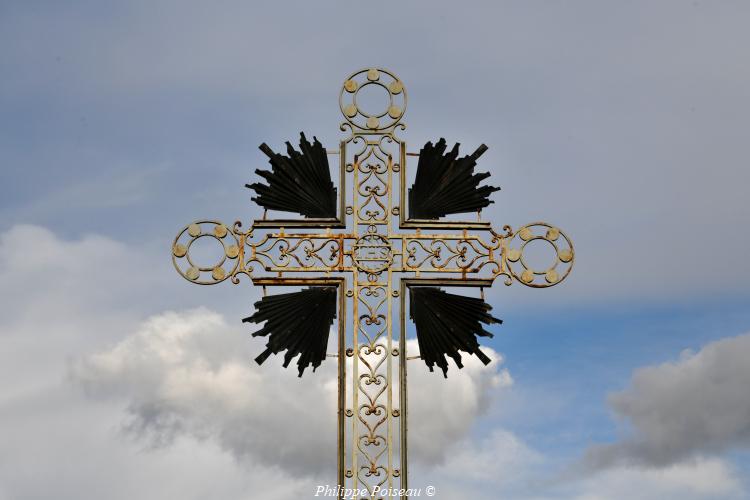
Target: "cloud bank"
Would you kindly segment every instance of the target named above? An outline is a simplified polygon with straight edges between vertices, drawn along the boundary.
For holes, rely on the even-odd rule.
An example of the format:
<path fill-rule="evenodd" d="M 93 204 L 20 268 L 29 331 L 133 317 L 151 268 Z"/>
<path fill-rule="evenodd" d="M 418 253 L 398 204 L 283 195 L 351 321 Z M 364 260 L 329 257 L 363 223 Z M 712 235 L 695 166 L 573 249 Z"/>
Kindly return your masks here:
<path fill-rule="evenodd" d="M 618 443 L 590 448 L 586 458 L 588 464 L 595 467 L 605 467 L 617 464 L 638 464 L 661 467 L 702 455 L 719 454 L 727 450 L 750 447 L 750 399 L 747 395 L 750 384 L 750 334 L 710 342 L 697 353 L 685 352 L 678 361 L 639 369 L 634 373 L 629 388 L 610 396 L 609 403 L 615 415 L 631 427 L 632 433 Z"/>
<path fill-rule="evenodd" d="M 220 315 L 206 308 L 183 312 L 168 312 L 149 318 L 132 334 L 111 348 L 89 356 L 75 364 L 71 376 L 94 398 L 119 399 L 125 402 L 127 417 L 123 428 L 129 433 L 143 438 L 153 446 L 169 445 L 181 436 L 212 440 L 238 458 L 281 468 L 298 476 L 335 471 L 335 414 L 337 389 L 335 363 L 328 361 L 318 372 L 299 379 L 294 371 L 284 370 L 276 358 L 260 367 L 252 362 L 251 349 L 258 349 L 261 344 L 252 345 L 248 334 L 239 327 L 230 327 Z M 496 391 L 513 383 L 499 355 L 490 349 L 484 349 L 495 362 L 487 368 L 476 359 L 467 360 L 465 370 L 447 380 L 429 373 L 425 367 L 412 367 L 410 374 L 410 414 L 420 422 L 411 434 L 415 460 L 430 463 L 442 462 L 449 446 L 465 437 Z M 410 348 L 416 350 L 416 342 Z"/>

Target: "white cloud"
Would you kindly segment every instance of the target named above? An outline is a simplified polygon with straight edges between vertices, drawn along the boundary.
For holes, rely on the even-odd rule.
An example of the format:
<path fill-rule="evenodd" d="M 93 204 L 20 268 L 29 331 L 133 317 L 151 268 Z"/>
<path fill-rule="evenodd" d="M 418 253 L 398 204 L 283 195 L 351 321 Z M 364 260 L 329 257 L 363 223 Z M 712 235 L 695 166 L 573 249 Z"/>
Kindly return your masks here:
<path fill-rule="evenodd" d="M 411 482 L 415 487 L 435 486 L 439 497 L 451 500 L 466 498 L 489 500 L 500 498 L 507 500 L 633 500 L 710 500 L 720 498 L 724 500 L 740 500 L 746 498 L 746 491 L 736 470 L 728 461 L 717 458 L 699 458 L 685 461 L 661 468 L 642 466 L 617 466 L 605 470 L 589 471 L 584 475 L 559 477 L 555 472 L 556 464 L 548 457 L 535 450 L 511 433 L 502 429 L 495 429 L 472 439 L 465 439 L 451 445 L 448 461 L 438 466 L 416 471 Z"/>
<path fill-rule="evenodd" d="M 170 444 L 177 438 L 185 435 L 198 439 L 211 439 L 236 456 L 284 468 L 297 476 L 334 469 L 336 458 L 321 450 L 333 450 L 336 400 L 336 379 L 331 377 L 331 362 L 313 375 L 297 379 L 295 370 L 284 370 L 271 361 L 261 368 L 254 365 L 249 334 L 241 328 L 230 328 L 219 314 L 205 310 L 196 310 L 183 313 L 169 312 L 150 318 L 132 335 L 119 342 L 114 348 L 92 355 L 76 366 L 73 376 L 86 387 L 92 396 L 121 399 L 126 402 L 129 419 L 126 425 L 129 430 L 147 436 L 153 444 Z"/>
<path fill-rule="evenodd" d="M 412 483 L 418 487 L 435 486 L 439 498 L 455 499 L 462 498 L 488 499 L 513 497 L 518 491 L 523 491 L 527 497 L 532 489 L 531 485 L 535 473 L 543 474 L 544 457 L 525 443 L 512 433 L 502 429 L 496 428 L 471 439 L 464 439 L 452 445 L 449 451 L 449 459 L 437 466 L 416 471 Z"/>
<path fill-rule="evenodd" d="M 686 461 L 663 468 L 617 467 L 603 472 L 575 486 L 578 492 L 567 497 L 579 500 L 630 500 L 634 498 L 641 500 L 706 500 L 720 498 L 726 500 L 746 498 L 742 484 L 733 467 L 724 460 L 713 458 Z"/>
<path fill-rule="evenodd" d="M 228 325 L 221 314 L 205 309 L 154 314 L 140 321 L 154 301 L 139 295 L 142 285 L 151 283 L 153 267 L 141 250 L 97 235 L 64 241 L 45 228 L 19 225 L 0 236 L 0 292 L 14 314 L 0 317 L 0 499 L 35 498 L 96 498 L 160 500 L 177 497 L 194 500 L 213 495 L 234 499 L 303 497 L 309 495 L 311 481 L 332 476 L 335 393 L 333 363 L 325 363 L 320 372 L 298 379 L 295 370 L 283 370 L 274 358 L 261 368 L 251 363 L 260 343 L 249 339 L 246 328 Z M 715 457 L 680 460 L 666 467 L 616 465 L 564 483 L 549 483 L 554 463 L 510 432 L 483 421 L 483 431 L 471 436 L 474 423 L 501 390 L 513 383 L 500 355 L 485 348 L 494 363 L 487 367 L 467 356 L 465 370 L 451 370 L 447 381 L 417 361 L 410 362 L 410 396 L 411 438 L 413 484 L 437 484 L 442 498 L 464 498 L 467 490 L 476 498 L 566 498 L 624 500 L 638 483 L 640 499 L 741 498 L 745 492 L 731 464 Z M 707 408 L 721 407 L 722 431 L 703 434 L 704 444 L 686 439 L 691 450 L 723 449 L 732 433 L 743 434 L 743 401 L 729 401 L 746 375 L 742 365 L 748 335 L 713 343 L 696 354 L 685 354 L 679 362 L 642 370 L 635 375 L 632 388 L 613 398 L 616 409 L 638 424 L 636 435 L 655 432 L 653 422 L 696 405 L 699 410 L 688 423 L 699 426 L 712 415 Z M 664 399 L 669 410 L 644 411 Z M 129 273 L 110 274 L 113 260 Z M 84 385 L 88 398 L 69 381 Z M 124 440 L 122 429 L 139 438 Z M 680 441 L 682 435 L 665 433 Z"/>
<path fill-rule="evenodd" d="M 6 314 L 0 315 L 0 379 L 15 381 L 3 389 L 6 395 L 22 394 L 28 390 L 58 379 L 64 371 L 66 359 L 78 356 L 87 349 L 108 343 L 129 331 L 137 322 L 137 309 L 145 307 L 141 290 L 148 289 L 158 294 L 164 288 L 157 281 L 151 260 L 127 245 L 99 235 L 88 235 L 76 240 L 61 239 L 48 229 L 39 226 L 17 225 L 0 235 L 0 297 Z"/>
<path fill-rule="evenodd" d="M 684 352 L 679 361 L 638 369 L 634 374 L 629 388 L 611 395 L 609 402 L 616 415 L 632 427 L 632 434 L 614 444 L 595 447 L 589 450 L 586 460 L 590 466 L 603 467 L 619 463 L 636 463 L 660 466 L 668 465 L 696 455 L 720 453 L 733 448 L 747 448 L 750 444 L 750 398 L 747 393 L 750 382 L 750 334 L 710 342 L 697 353 Z"/>
<path fill-rule="evenodd" d="M 410 456 L 426 464 L 436 464 L 445 462 L 446 454 L 452 454 L 451 446 L 466 437 L 478 416 L 484 413 L 492 399 L 497 399 L 498 390 L 511 386 L 513 382 L 509 372 L 502 367 L 503 357 L 490 348 L 483 347 L 482 351 L 492 359 L 492 364 L 485 366 L 474 356 L 462 355 L 464 368 L 459 370 L 451 363 L 447 379 L 438 371 L 432 372 L 421 362 L 411 362 L 408 368 L 409 392 L 409 417 L 411 422 L 420 422 L 410 426 Z M 410 356 L 418 353 L 417 341 L 413 339 L 407 346 Z"/>
<path fill-rule="evenodd" d="M 66 376 L 69 362 L 127 335 L 162 291 L 152 262 L 142 250 L 94 234 L 75 240 L 63 240 L 49 230 L 35 226 L 16 226 L 0 235 L 0 295 L 5 313 L 0 318 L 0 500 L 57 498 L 64 499 L 106 498 L 112 500 L 183 498 L 193 500 L 216 496 L 241 500 L 262 497 L 281 499 L 306 495 L 310 485 L 283 472 L 259 465 L 240 468 L 232 457 L 215 445 L 193 439 L 176 439 L 171 447 L 145 452 L 143 444 L 123 439 L 117 430 L 123 416 L 119 403 L 93 401 L 84 397 L 79 387 L 72 386 Z M 153 292 L 154 296 L 144 297 L 143 289 Z"/>
<path fill-rule="evenodd" d="M 108 318 L 132 316 L 134 308 L 141 308 L 145 303 L 142 290 L 150 290 L 157 294 L 165 288 L 163 276 L 171 271 L 161 258 L 156 266 L 148 247 L 138 248 L 101 235 L 87 234 L 75 240 L 61 238 L 47 228 L 34 225 L 19 224 L 0 234 L 0 279 L 3 284 L 3 306 L 14 313 L 0 317 L 0 325 L 7 331 L 15 331 L 24 324 L 43 325 L 54 338 L 55 332 L 68 330 L 67 322 L 87 322 L 89 318 L 100 320 L 106 315 L 96 313 L 106 310 Z M 105 339 L 109 330 L 104 330 Z"/>
<path fill-rule="evenodd" d="M 0 292 L 9 313 L 0 320 L 0 499 L 35 498 L 93 498 L 161 500 L 165 498 L 199 499 L 215 495 L 230 499 L 307 497 L 315 480 L 335 481 L 335 363 L 330 362 L 299 380 L 295 369 L 285 370 L 276 356 L 259 368 L 252 360 L 265 342 L 250 338 L 248 326 L 228 325 L 221 314 L 204 308 L 183 312 L 146 313 L 179 296 L 174 290 L 198 291 L 180 282 L 160 257 L 157 262 L 143 249 L 95 235 L 66 241 L 42 226 L 17 226 L 0 235 Z M 465 370 L 452 370 L 448 381 L 414 361 L 410 367 L 414 413 L 431 415 L 434 421 L 413 430 L 413 444 L 430 440 L 424 432 L 440 432 L 444 437 L 418 453 L 422 460 L 438 463 L 445 459 L 446 448 L 465 437 L 492 397 L 511 382 L 498 354 L 486 349 L 495 362 L 487 367 L 467 358 Z M 166 272 L 175 286 L 163 293 L 161 273 Z M 421 385 L 434 393 L 434 398 L 420 403 Z"/>
<path fill-rule="evenodd" d="M 334 362 L 325 363 L 317 372 L 298 378 L 295 370 L 284 370 L 276 358 L 260 367 L 252 362 L 252 352 L 261 348 L 261 341 L 252 342 L 242 328 L 228 326 L 219 314 L 203 309 L 181 313 L 170 312 L 149 318 L 138 330 L 112 348 L 90 356 L 74 366 L 74 377 L 93 397 L 121 398 L 127 402 L 128 430 L 150 437 L 153 444 L 169 444 L 177 437 L 186 435 L 199 439 L 211 438 L 237 457 L 284 468 L 298 475 L 335 470 L 335 455 L 321 451 L 330 450 L 335 442 L 336 375 Z M 495 362 L 487 368 L 477 360 L 467 360 L 465 369 L 446 380 L 418 365 L 410 371 L 410 416 L 420 422 L 410 434 L 414 459 L 433 463 L 443 460 L 450 445 L 466 436 L 477 416 L 485 410 L 494 390 L 511 384 L 510 376 L 501 366 L 502 358 L 490 349 L 484 349 Z M 412 343 L 410 352 L 415 352 L 416 343 Z"/>

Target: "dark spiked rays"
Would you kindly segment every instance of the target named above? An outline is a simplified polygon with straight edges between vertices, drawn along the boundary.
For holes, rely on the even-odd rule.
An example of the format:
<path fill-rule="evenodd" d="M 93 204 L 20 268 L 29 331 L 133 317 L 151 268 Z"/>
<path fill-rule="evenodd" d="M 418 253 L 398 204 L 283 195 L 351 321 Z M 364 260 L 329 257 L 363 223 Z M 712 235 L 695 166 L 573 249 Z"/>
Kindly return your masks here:
<path fill-rule="evenodd" d="M 477 160 L 488 148 L 483 144 L 471 155 L 458 158 L 459 148 L 458 142 L 446 155 L 446 141 L 442 138 L 434 145 L 428 141 L 420 152 L 415 181 L 409 192 L 409 216 L 413 219 L 435 220 L 450 214 L 475 212 L 493 203 L 488 197 L 500 188 L 489 186 L 479 186 L 480 182 L 491 175 L 488 173 L 473 173 Z"/>
<path fill-rule="evenodd" d="M 297 363 L 300 378 L 306 367 L 312 365 L 314 371 L 326 357 L 327 347 L 330 328 L 336 315 L 336 301 L 337 291 L 335 287 L 312 287 L 301 291 L 264 297 L 255 303 L 256 312 L 252 316 L 245 318 L 242 322 L 266 323 L 262 329 L 253 333 L 253 336 L 267 336 L 268 340 L 265 351 L 254 360 L 260 365 L 271 355 L 286 350 L 284 358 L 284 367 L 288 366 L 294 357 L 301 355 Z"/>
<path fill-rule="evenodd" d="M 481 299 L 447 293 L 437 287 L 410 287 L 410 316 L 415 324 L 421 358 L 432 372 L 436 364 L 447 378 L 448 363 L 446 357 L 451 357 L 459 368 L 463 367 L 460 351 L 476 355 L 486 366 L 491 360 L 479 348 L 479 344 L 476 337 L 490 337 L 494 336 L 482 327 L 482 324 L 501 323 L 503 321 L 488 314 L 492 307 Z"/>
<path fill-rule="evenodd" d="M 298 213 L 308 218 L 336 218 L 337 190 L 332 183 L 326 149 L 315 137 L 312 145 L 302 132 L 300 138 L 300 152 L 296 151 L 290 142 L 286 143 L 288 156 L 276 153 L 264 143 L 259 147 L 269 158 L 272 170 L 256 170 L 257 174 L 266 180 L 269 184 L 255 183 L 245 185 L 258 194 L 251 199 L 266 209 Z"/>
<path fill-rule="evenodd" d="M 285 351 L 284 362 L 285 368 L 299 354 L 297 363 L 300 377 L 309 365 L 314 371 L 325 359 L 330 328 L 336 315 L 337 287 L 316 286 L 297 292 L 266 296 L 254 304 L 257 312 L 242 321 L 266 324 L 252 336 L 268 336 L 267 348 L 255 360 L 261 365 L 270 355 Z M 432 372 L 437 365 L 446 376 L 448 368 L 447 357 L 451 357 L 459 368 L 463 366 L 460 351 L 475 355 L 486 365 L 491 361 L 479 348 L 477 337 L 493 337 L 481 324 L 502 323 L 488 313 L 492 308 L 481 299 L 450 294 L 437 287 L 411 287 L 409 313 L 415 324 L 421 357 Z M 309 218 L 332 219 L 336 217 L 337 191 L 332 182 L 326 150 L 316 138 L 311 144 L 301 132 L 299 152 L 287 141 L 287 156 L 273 152 L 265 143 L 259 147 L 269 158 L 271 170 L 255 170 L 268 184 L 257 183 L 245 185 L 258 194 L 252 200 L 267 209 L 298 213 Z M 482 144 L 473 154 L 458 158 L 458 143 L 446 154 L 446 140 L 441 138 L 434 146 L 430 141 L 421 150 L 414 184 L 409 190 L 409 218 L 435 220 L 450 214 L 473 212 L 492 204 L 489 195 L 500 188 L 479 185 L 490 173 L 473 173 L 477 160 L 487 148 Z"/>

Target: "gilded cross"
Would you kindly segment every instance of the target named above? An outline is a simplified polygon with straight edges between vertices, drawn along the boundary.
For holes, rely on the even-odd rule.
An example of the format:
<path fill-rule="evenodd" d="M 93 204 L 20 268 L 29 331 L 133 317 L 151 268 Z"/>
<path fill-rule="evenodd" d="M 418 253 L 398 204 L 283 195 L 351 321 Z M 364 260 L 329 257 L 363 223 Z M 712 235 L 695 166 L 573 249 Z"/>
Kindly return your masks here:
<path fill-rule="evenodd" d="M 239 221 L 230 226 L 209 219 L 190 224 L 176 236 L 171 250 L 176 271 L 193 283 L 208 285 L 228 280 L 236 284 L 244 274 L 265 291 L 253 315 L 243 321 L 266 324 L 253 335 L 268 337 L 266 348 L 255 360 L 260 364 L 273 354 L 284 352 L 284 367 L 296 358 L 300 377 L 308 366 L 316 368 L 329 357 L 338 359 L 338 483 L 341 489 L 365 490 L 370 498 L 403 497 L 395 491 L 408 489 L 407 407 L 407 364 L 420 358 L 432 371 L 436 365 L 446 376 L 449 356 L 461 368 L 461 350 L 487 363 L 491 360 L 480 351 L 477 337 L 492 336 L 482 325 L 500 322 L 490 314 L 482 291 L 500 277 L 507 286 L 515 281 L 539 289 L 559 284 L 572 270 L 574 255 L 571 239 L 555 226 L 541 222 L 498 231 L 480 217 L 496 187 L 479 185 L 489 174 L 473 173 L 477 161 L 487 148 L 482 145 L 468 156 L 459 156 L 458 144 L 449 152 L 444 140 L 426 143 L 418 153 L 409 151 L 397 133 L 407 128 L 402 121 L 407 105 L 406 88 L 398 77 L 386 69 L 372 68 L 355 72 L 344 81 L 338 100 L 345 119 L 340 128 L 345 135 L 335 150 L 325 150 L 320 142 L 301 135 L 299 151 L 287 142 L 287 155 L 279 154 L 263 143 L 260 148 L 269 158 L 271 169 L 255 171 L 266 181 L 248 185 L 257 195 L 252 199 L 266 211 L 245 230 Z M 206 266 L 193 260 L 190 247 L 201 239 L 215 240 L 221 247 L 219 261 Z M 549 246 L 554 256 L 550 266 L 534 269 L 524 253 L 530 244 Z M 385 108 L 372 111 L 363 104 L 365 93 L 382 92 Z M 419 352 L 408 352 L 406 315 L 414 321 Z M 480 298 L 448 293 L 440 287 L 472 287 L 480 290 Z M 327 353 L 329 330 L 337 317 L 337 352 Z M 308 287 L 291 293 L 266 294 L 266 287 Z M 301 214 L 295 218 L 269 218 L 269 211 Z M 455 215 L 468 213 L 476 220 L 457 220 Z M 338 157 L 338 168 L 331 168 L 328 157 Z M 410 188 L 408 172 L 416 167 Z"/>

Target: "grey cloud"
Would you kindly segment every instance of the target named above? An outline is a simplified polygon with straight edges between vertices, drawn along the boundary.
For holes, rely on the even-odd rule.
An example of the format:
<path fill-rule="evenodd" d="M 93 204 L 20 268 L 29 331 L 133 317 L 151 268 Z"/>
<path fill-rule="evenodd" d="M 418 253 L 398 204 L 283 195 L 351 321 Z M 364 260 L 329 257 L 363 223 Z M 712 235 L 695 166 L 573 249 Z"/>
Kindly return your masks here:
<path fill-rule="evenodd" d="M 701 458 L 678 463 L 665 468 L 655 468 L 622 466 L 605 470 L 576 484 L 571 488 L 561 490 L 560 498 L 570 498 L 578 500 L 631 500 L 635 497 L 639 500 L 661 500 L 668 499 L 691 500 L 742 500 L 747 498 L 747 491 L 743 484 L 742 477 L 730 462 L 716 458 Z"/>
<path fill-rule="evenodd" d="M 336 91 L 346 73 L 372 63 L 393 68 L 404 80 L 411 96 L 404 135 L 413 147 L 442 135 L 471 147 L 485 141 L 491 148 L 481 161 L 503 188 L 486 216 L 499 225 L 546 219 L 570 232 L 577 246 L 577 270 L 559 291 L 531 295 L 518 291 L 508 294 L 509 303 L 673 297 L 727 291 L 727 283 L 741 283 L 748 267 L 743 265 L 747 234 L 735 229 L 749 216 L 745 196 L 748 132 L 750 70 L 738 48 L 748 45 L 749 4 L 741 2 L 705 3 L 672 2 L 610 3 L 479 2 L 470 9 L 454 9 L 452 2 L 356 4 L 271 4 L 218 8 L 189 3 L 132 2 L 115 9 L 89 6 L 35 9 L 24 4 L 8 7 L 0 33 L 4 80 L 0 89 L 9 102 L 54 102 L 58 113 L 45 121 L 40 107 L 18 115 L 9 130 L 30 130 L 26 135 L 9 134 L 0 152 L 21 180 L 38 177 L 43 189 L 9 194 L 22 200 L 18 205 L 47 207 L 46 214 L 25 215 L 32 221 L 68 226 L 71 206 L 53 210 L 37 200 L 58 188 L 44 183 L 59 176 L 90 178 L 103 162 L 118 165 L 172 165 L 169 175 L 153 184 L 140 206 L 112 207 L 93 217 L 116 217 L 121 232 L 155 235 L 201 216 L 246 220 L 260 215 L 242 188 L 254 168 L 266 163 L 254 146 L 264 140 L 278 145 L 301 129 L 312 131 L 328 145 L 339 139 Z M 377 26 L 378 41 L 372 48 L 360 42 L 369 28 Z M 59 119 L 80 114 L 90 119 L 89 127 Z M 694 264 L 703 245 L 721 250 Z M 46 37 L 26 37 L 26 33 L 45 32 Z M 12 218 L 25 217 L 17 210 L 7 211 Z M 92 159 L 79 151 L 98 151 Z"/>
<path fill-rule="evenodd" d="M 252 342 L 240 324 L 228 326 L 222 315 L 204 308 L 183 313 L 163 312 L 171 301 L 188 303 L 199 290 L 180 280 L 166 264 L 160 248 L 155 258 L 149 250 L 97 235 L 70 240 L 39 226 L 17 226 L 0 235 L 0 294 L 9 313 L 0 318 L 0 421 L 0 447 L 0 499 L 35 498 L 129 498 L 160 499 L 178 497 L 196 500 L 213 496 L 236 499 L 308 497 L 314 480 L 333 482 L 335 466 L 335 368 L 328 362 L 316 373 L 298 380 L 295 370 L 282 370 L 278 357 L 257 368 L 251 361 L 263 341 Z M 452 446 L 467 437 L 476 419 L 511 381 L 498 353 L 485 349 L 495 362 L 487 367 L 472 359 L 466 359 L 466 368 L 446 381 L 416 362 L 410 369 L 412 418 L 425 422 L 412 428 L 413 463 L 439 464 L 450 457 Z M 253 300 L 245 296 L 233 311 Z M 239 295 L 231 287 L 225 297 Z M 171 283 L 167 290 L 160 287 L 163 280 Z M 418 352 L 412 341 L 409 352 Z"/>
<path fill-rule="evenodd" d="M 152 314 L 146 322 L 141 321 L 155 305 L 162 312 L 166 294 L 183 303 L 201 290 L 179 282 L 165 294 L 153 281 L 154 263 L 145 250 L 97 235 L 68 241 L 41 227 L 21 226 L 0 235 L 0 292 L 11 313 L 0 320 L 0 436 L 0 499 L 86 499 L 90 498 L 162 500 L 166 498 L 203 499 L 308 498 L 313 481 L 332 482 L 334 372 L 325 370 L 301 382 L 292 370 L 282 370 L 277 359 L 257 370 L 251 363 L 256 347 L 240 327 L 227 326 L 224 316 L 205 309 L 189 312 Z M 409 368 L 412 422 L 413 484 L 436 484 L 441 498 L 514 499 L 627 499 L 637 483 L 641 499 L 746 499 L 737 471 L 722 459 L 689 460 L 663 469 L 616 466 L 572 484 L 538 484 L 553 473 L 554 456 L 543 456 L 522 440 L 487 421 L 476 426 L 477 415 L 512 382 L 498 354 L 488 350 L 494 361 L 488 368 L 468 358 L 465 369 L 446 380 L 428 372 L 417 362 Z M 314 478 L 292 474 L 310 459 Z M 330 451 L 306 457 L 307 445 Z M 153 291 L 136 303 L 131 295 L 145 289 Z M 273 448 L 273 441 L 287 441 L 293 449 Z M 279 434 L 277 429 L 291 425 L 291 434 Z M 41 308 L 51 308 L 49 319 L 38 313 Z M 65 358 L 79 360 L 69 367 Z M 136 439 L 123 439 L 122 430 Z M 68 368 L 72 379 L 62 379 Z M 480 436 L 469 434 L 479 426 Z M 316 432 L 304 433 L 305 425 Z"/>
<path fill-rule="evenodd" d="M 631 463 L 662 467 L 700 455 L 719 454 L 730 449 L 742 449 L 750 446 L 750 400 L 747 396 L 750 383 L 750 333 L 709 343 L 697 353 L 685 353 L 679 361 L 639 369 L 635 372 L 629 388 L 610 396 L 610 405 L 615 414 L 632 428 L 632 434 L 619 442 L 589 449 L 585 463 L 594 467 L 608 467 L 616 464 Z"/>
<path fill-rule="evenodd" d="M 247 336 L 239 329 L 229 327 L 218 314 L 198 309 L 184 314 L 167 313 L 151 318 L 135 333 L 111 349 L 91 356 L 75 366 L 72 375 L 95 398 L 121 398 L 126 402 L 128 419 L 124 423 L 124 429 L 144 439 L 147 444 L 158 447 L 173 444 L 176 438 L 186 435 L 199 439 L 214 439 L 223 448 L 238 457 L 280 466 L 298 475 L 335 468 L 333 457 L 320 451 L 332 448 L 335 438 L 328 414 L 322 408 L 335 408 L 335 384 L 325 384 L 321 377 L 308 377 L 298 382 L 293 373 L 267 367 L 263 370 L 252 367 Z"/>
<path fill-rule="evenodd" d="M 192 500 L 211 498 L 249 499 L 262 497 L 280 500 L 308 495 L 310 484 L 272 467 L 238 465 L 232 456 L 214 444 L 177 436 L 172 445 L 146 454 L 142 441 L 124 439 L 115 431 L 123 416 L 121 401 L 85 398 L 80 388 L 65 377 L 70 362 L 112 345 L 133 331 L 154 306 L 161 311 L 167 301 L 180 297 L 179 287 L 166 294 L 160 283 L 163 258 L 153 259 L 146 247 L 136 247 L 98 235 L 88 235 L 79 239 L 63 239 L 48 229 L 35 226 L 16 226 L 0 235 L 0 296 L 5 313 L 0 318 L 0 500 L 109 498 L 113 500 L 182 498 Z M 222 354 L 221 347 L 210 343 L 202 347 L 204 358 L 211 361 Z M 143 290 L 150 290 L 149 297 L 144 297 Z M 171 279 L 174 272 L 166 268 Z"/>
<path fill-rule="evenodd" d="M 281 467 L 298 476 L 335 470 L 335 415 L 337 383 L 334 363 L 326 363 L 315 373 L 299 379 L 294 371 L 281 368 L 277 358 L 259 367 L 251 363 L 250 342 L 240 328 L 229 328 L 219 314 L 203 309 L 181 313 L 169 312 L 152 317 L 135 332 L 113 347 L 83 359 L 73 367 L 71 377 L 95 399 L 118 399 L 126 402 L 128 417 L 124 429 L 156 447 L 170 445 L 181 436 L 212 440 L 241 460 Z M 426 368 L 415 366 L 410 372 L 410 415 L 422 423 L 412 429 L 412 456 L 418 461 L 436 463 L 444 460 L 450 445 L 466 436 L 477 416 L 485 410 L 495 389 L 512 384 L 510 376 L 501 366 L 501 357 L 489 349 L 484 349 L 496 362 L 488 368 L 475 359 L 468 360 L 460 376 L 446 380 L 428 373 Z M 416 351 L 416 344 L 412 342 L 410 351 Z"/>

